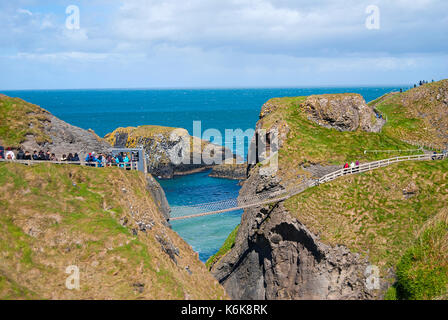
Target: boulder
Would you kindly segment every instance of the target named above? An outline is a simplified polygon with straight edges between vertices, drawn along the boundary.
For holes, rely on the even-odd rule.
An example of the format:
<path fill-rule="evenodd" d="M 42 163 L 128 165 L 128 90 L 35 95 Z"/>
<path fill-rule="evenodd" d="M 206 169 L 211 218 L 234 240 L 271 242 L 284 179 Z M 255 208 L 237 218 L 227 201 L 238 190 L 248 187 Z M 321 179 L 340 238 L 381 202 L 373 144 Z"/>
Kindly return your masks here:
<path fill-rule="evenodd" d="M 378 119 L 373 108 L 368 106 L 360 94 L 329 94 L 327 95 L 315 95 L 308 97 L 301 106 L 308 116 L 309 119 L 326 128 L 333 128 L 340 131 L 353 131 L 360 130 L 368 132 L 380 132 L 386 120 Z"/>

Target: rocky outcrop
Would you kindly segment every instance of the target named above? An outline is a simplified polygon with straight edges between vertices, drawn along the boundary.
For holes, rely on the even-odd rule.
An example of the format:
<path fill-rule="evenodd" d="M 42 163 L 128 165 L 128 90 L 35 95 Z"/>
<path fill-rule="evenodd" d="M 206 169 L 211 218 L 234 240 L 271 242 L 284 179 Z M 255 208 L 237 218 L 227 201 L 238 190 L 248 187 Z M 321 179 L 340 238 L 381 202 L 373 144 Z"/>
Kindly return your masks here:
<path fill-rule="evenodd" d="M 216 278 L 224 287 L 232 299 L 366 299 L 375 298 L 374 294 L 366 289 L 364 273 L 369 263 L 366 259 L 342 246 L 331 247 L 321 242 L 318 236 L 310 232 L 305 225 L 288 213 L 280 202 L 274 205 L 254 208 L 245 210 L 233 249 L 213 266 L 212 272 Z M 262 176 L 257 168 L 253 168 L 248 179 L 244 184 L 240 196 L 253 195 L 282 189 L 281 181 L 276 177 Z"/>
<path fill-rule="evenodd" d="M 164 191 L 160 184 L 150 175 L 146 175 L 146 179 L 147 183 L 146 189 L 149 191 L 152 196 L 157 207 L 162 214 L 166 221 L 168 221 L 170 217 L 170 214 L 171 210 Z M 166 222 L 167 227 L 168 226 L 168 222 Z"/>
<path fill-rule="evenodd" d="M 222 164 L 220 165 L 214 166 L 210 174 L 208 175 L 211 177 L 227 179 L 234 180 L 242 180 L 246 179 L 247 169 L 247 164 Z"/>
<path fill-rule="evenodd" d="M 18 98 L 12 98 L 5 96 L 0 96 L 0 102 L 1 112 L 8 130 L 4 136 L 0 136 L 0 140 L 5 144 L 14 148 L 21 148 L 31 152 L 35 150 L 48 150 L 59 158 L 62 154 L 77 153 L 81 156 L 92 151 L 99 153 L 106 152 L 110 149 L 110 145 L 98 136 L 91 130 L 85 130 L 67 123 L 51 114 L 47 110 Z"/>
<path fill-rule="evenodd" d="M 214 264 L 211 270 L 216 279 L 223 285 L 232 299 L 374 299 L 383 294 L 387 284 L 382 282 L 380 290 L 367 290 L 365 271 L 369 265 L 368 257 L 350 251 L 345 245 L 329 245 L 321 240 L 318 234 L 313 233 L 300 219 L 300 215 L 294 215 L 287 211 L 282 201 L 268 205 L 245 209 L 233 248 Z M 383 123 L 377 121 L 374 111 L 368 107 L 359 95 L 344 95 L 312 96 L 299 106 L 299 112 L 304 112 L 314 121 L 323 126 L 345 131 L 363 130 L 370 132 L 380 132 Z M 264 158 L 262 153 L 257 165 L 251 164 L 248 168 L 248 176 L 240 191 L 240 197 L 252 197 L 285 189 L 298 182 L 282 170 L 282 162 L 276 172 L 270 170 L 262 163 Z M 260 135 L 263 128 L 268 133 L 274 131 L 278 133 L 277 148 L 288 148 L 288 136 L 290 128 L 280 109 L 286 107 L 279 101 L 272 100 L 263 106 L 255 131 Z M 336 170 L 341 166 L 327 166 L 317 163 L 308 163 L 299 167 L 305 173 L 301 179 L 317 178 Z M 252 138 L 249 159 L 259 152 Z"/>
<path fill-rule="evenodd" d="M 360 94 L 343 94 L 333 95 L 329 95 L 317 95 L 308 97 L 301 107 L 308 114 L 309 119 L 324 127 L 336 129 L 340 131 L 351 131 L 362 130 L 368 132 L 380 132 L 386 120 L 377 118 L 373 108 L 368 106 Z"/>
<path fill-rule="evenodd" d="M 142 147 L 145 151 L 146 161 L 148 172 L 160 178 L 169 179 L 176 175 L 182 175 L 189 174 L 209 169 L 215 164 L 224 162 L 228 157 L 233 162 L 234 156 L 230 150 L 221 146 L 218 146 L 189 135 L 187 130 L 179 128 L 174 128 L 155 126 L 141 126 L 139 127 L 119 128 L 104 137 L 113 147 L 126 147 L 131 148 Z"/>
<path fill-rule="evenodd" d="M 25 149 L 30 150 L 37 150 L 41 149 L 48 150 L 60 157 L 62 154 L 77 153 L 81 156 L 91 152 L 102 153 L 108 153 L 111 147 L 108 143 L 95 134 L 94 130 L 85 130 L 69 124 L 50 114 L 49 119 L 50 121 L 44 126 L 45 130 L 51 138 L 52 143 L 46 143 L 39 145 L 32 139 L 26 141 L 22 144 Z"/>

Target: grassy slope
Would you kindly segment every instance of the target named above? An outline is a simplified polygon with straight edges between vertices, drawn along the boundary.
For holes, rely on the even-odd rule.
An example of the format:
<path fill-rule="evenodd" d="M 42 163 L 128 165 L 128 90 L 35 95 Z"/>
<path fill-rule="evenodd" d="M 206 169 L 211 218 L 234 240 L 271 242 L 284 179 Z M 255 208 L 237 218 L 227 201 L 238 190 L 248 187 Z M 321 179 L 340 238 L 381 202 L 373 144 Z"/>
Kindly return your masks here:
<path fill-rule="evenodd" d="M 45 121 L 49 121 L 48 118 L 49 113 L 45 110 L 35 105 L 26 102 L 18 98 L 11 98 L 4 96 L 0 96 L 0 142 L 5 146 L 16 148 L 20 146 L 21 143 L 25 141 L 27 135 L 33 135 L 38 143 L 51 142 L 50 137 L 45 134 L 43 128 Z"/>
<path fill-rule="evenodd" d="M 222 246 L 217 253 L 212 256 L 207 260 L 206 265 L 207 269 L 210 271 L 214 264 L 215 264 L 231 250 L 235 243 L 235 239 L 240 225 L 238 225 L 230 234 Z"/>
<path fill-rule="evenodd" d="M 285 201 L 285 207 L 311 230 L 316 234 L 320 235 L 322 241 L 331 245 L 341 244 L 345 245 L 353 251 L 368 255 L 370 262 L 380 267 L 384 276 L 389 268 L 395 268 L 400 259 L 410 247 L 414 245 L 421 234 L 431 224 L 445 220 L 448 215 L 446 204 L 448 200 L 448 161 L 439 162 L 423 162 L 403 163 L 368 173 L 354 176 L 348 176 L 336 181 L 310 189 L 303 193 Z M 416 196 L 406 199 L 402 191 L 414 182 L 418 191 Z"/>
<path fill-rule="evenodd" d="M 73 166 L 58 166 L 47 164 L 28 167 L 21 165 L 0 163 L 0 252 L 0 298 L 91 299 L 182 299 L 186 298 L 207 299 L 218 299 L 226 297 L 222 287 L 214 280 L 189 246 L 172 231 L 161 223 L 162 217 L 145 189 L 145 179 L 140 173 L 123 171 L 118 169 L 99 169 Z M 65 289 L 65 268 L 71 265 L 78 265 L 81 275 L 81 287 L 79 291 Z M 160 243 L 155 239 L 156 235 L 172 242 L 181 251 L 176 264 L 163 252 Z M 131 230 L 143 215 L 156 223 L 148 233 L 139 232 L 137 236 L 133 236 Z M 124 218 L 128 219 L 127 227 L 122 226 L 119 221 Z M 140 284 L 144 285 L 143 292 L 138 291 Z M 191 275 L 185 270 L 186 265 L 192 271 Z"/>
<path fill-rule="evenodd" d="M 443 103 L 443 92 L 448 92 L 448 80 L 441 81 L 427 84 L 400 94 L 395 94 L 384 97 L 379 101 L 374 101 L 370 104 L 387 116 L 388 122 L 382 131 L 386 134 L 407 141 L 412 141 L 424 145 L 432 146 L 435 149 L 444 149 L 448 143 L 448 109 L 447 105 Z"/>
<path fill-rule="evenodd" d="M 298 175 L 304 173 L 300 168 L 301 164 L 305 166 L 314 163 L 325 165 L 343 165 L 344 163 L 358 160 L 364 162 L 378 160 L 404 154 L 399 152 L 385 153 L 364 153 L 365 150 L 408 150 L 415 149 L 415 147 L 383 133 L 368 133 L 363 131 L 349 132 L 341 132 L 335 129 L 330 129 L 322 127 L 307 118 L 301 109 L 301 104 L 307 97 L 297 97 L 295 98 L 280 98 L 272 99 L 268 102 L 276 106 L 275 111 L 263 118 L 263 127 L 268 129 L 273 125 L 282 121 L 286 121 L 289 131 L 286 142 L 279 151 L 279 174 L 286 180 L 293 181 Z"/>

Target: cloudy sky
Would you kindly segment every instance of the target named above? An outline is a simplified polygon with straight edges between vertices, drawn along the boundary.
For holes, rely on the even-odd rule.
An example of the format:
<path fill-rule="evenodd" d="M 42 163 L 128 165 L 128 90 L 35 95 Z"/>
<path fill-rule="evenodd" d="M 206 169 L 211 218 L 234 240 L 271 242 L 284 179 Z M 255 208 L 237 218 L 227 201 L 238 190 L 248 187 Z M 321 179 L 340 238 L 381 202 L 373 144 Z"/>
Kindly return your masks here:
<path fill-rule="evenodd" d="M 448 78 L 448 0 L 169 0 L 52 0 L 0 0 L 0 90 L 15 89 L 102 88 L 194 87 L 281 87 L 410 84 L 421 79 L 434 80 Z M 79 30 L 71 10 L 67 15 L 67 7 L 74 5 L 79 8 Z M 368 7 L 373 5 L 379 9 L 379 20 L 371 19 L 374 14 Z"/>

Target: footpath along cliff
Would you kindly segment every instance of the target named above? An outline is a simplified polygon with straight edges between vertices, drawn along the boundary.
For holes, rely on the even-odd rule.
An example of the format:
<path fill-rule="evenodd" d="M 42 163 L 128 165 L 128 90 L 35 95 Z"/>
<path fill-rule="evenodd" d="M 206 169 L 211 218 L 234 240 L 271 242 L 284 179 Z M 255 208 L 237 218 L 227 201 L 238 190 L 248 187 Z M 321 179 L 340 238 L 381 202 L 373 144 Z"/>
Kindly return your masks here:
<path fill-rule="evenodd" d="M 221 250 L 206 263 L 232 299 L 434 299 L 447 297 L 448 275 L 448 213 L 446 206 L 448 199 L 448 161 L 406 162 L 359 175 L 349 176 L 310 189 L 285 201 L 245 210 L 240 224 L 231 235 Z M 448 147 L 448 141 L 444 125 L 448 108 L 448 81 L 444 80 L 399 94 L 392 94 L 368 105 L 359 95 L 351 94 L 272 99 L 262 107 L 256 131 L 264 129 L 269 132 L 275 129 L 279 132 L 279 163 L 277 171 L 263 170 L 265 164 L 259 163 L 248 168 L 249 173 L 240 193 L 241 198 L 289 188 L 310 179 L 314 179 L 341 168 L 347 162 L 358 161 L 365 162 L 383 159 L 404 154 L 391 151 L 416 149 L 414 144 L 436 142 L 440 149 Z M 388 150 L 387 153 L 364 153 L 364 150 Z M 425 140 L 425 132 L 431 133 L 431 140 Z M 436 114 L 443 116 L 436 121 Z"/>

